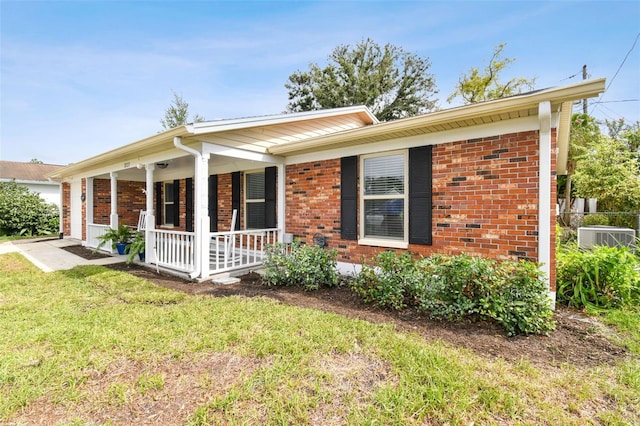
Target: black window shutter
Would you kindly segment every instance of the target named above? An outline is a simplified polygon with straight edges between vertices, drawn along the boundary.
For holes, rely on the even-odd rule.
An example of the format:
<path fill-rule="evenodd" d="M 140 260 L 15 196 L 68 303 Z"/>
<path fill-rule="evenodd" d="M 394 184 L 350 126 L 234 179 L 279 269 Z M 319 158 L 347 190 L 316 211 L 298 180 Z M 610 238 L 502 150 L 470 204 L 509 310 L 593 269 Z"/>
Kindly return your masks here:
<path fill-rule="evenodd" d="M 265 228 L 277 228 L 276 203 L 277 170 L 277 167 L 274 166 L 265 168 Z"/>
<path fill-rule="evenodd" d="M 208 181 L 208 209 L 210 220 L 210 232 L 218 232 L 218 175 L 210 175 Z"/>
<path fill-rule="evenodd" d="M 342 157 L 341 160 L 341 239 L 357 240 L 357 166 L 358 156 Z"/>
<path fill-rule="evenodd" d="M 235 230 L 240 230 L 240 217 L 241 212 L 240 209 L 241 199 L 240 195 L 241 185 L 241 176 L 240 172 L 232 172 L 232 210 L 237 210 L 237 218 L 236 223 Z"/>
<path fill-rule="evenodd" d="M 163 204 L 162 188 L 163 188 L 162 182 L 155 182 L 155 195 L 156 199 L 155 208 L 156 226 L 162 226 Z"/>
<path fill-rule="evenodd" d="M 187 232 L 193 232 L 194 228 L 193 219 L 194 206 L 193 201 L 193 178 L 186 178 L 185 183 L 185 226 Z"/>
<path fill-rule="evenodd" d="M 432 245 L 432 146 L 425 146 L 409 149 L 409 243 L 415 244 Z"/>
<path fill-rule="evenodd" d="M 174 221 L 173 226 L 180 226 L 180 180 L 174 180 L 173 185 L 173 196 L 174 202 L 173 206 L 174 214 Z"/>

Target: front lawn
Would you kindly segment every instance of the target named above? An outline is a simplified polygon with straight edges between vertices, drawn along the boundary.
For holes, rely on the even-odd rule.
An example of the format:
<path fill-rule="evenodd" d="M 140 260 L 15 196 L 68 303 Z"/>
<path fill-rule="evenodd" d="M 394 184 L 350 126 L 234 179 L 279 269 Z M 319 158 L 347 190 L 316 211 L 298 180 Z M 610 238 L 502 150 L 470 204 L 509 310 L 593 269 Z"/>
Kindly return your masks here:
<path fill-rule="evenodd" d="M 0 255 L 0 423 L 37 424 L 406 424 L 632 424 L 640 424 L 640 337 L 637 332 L 614 335 L 635 352 L 628 360 L 616 364 L 587 367 L 570 364 L 550 365 L 524 359 L 514 362 L 495 360 L 440 342 L 428 342 L 416 334 L 398 332 L 389 324 L 375 324 L 321 311 L 289 306 L 264 298 L 192 296 L 161 288 L 134 276 L 100 267 L 79 267 L 69 271 L 42 273 L 17 253 Z M 619 311 L 612 319 L 623 328 L 638 325 L 640 312 Z"/>

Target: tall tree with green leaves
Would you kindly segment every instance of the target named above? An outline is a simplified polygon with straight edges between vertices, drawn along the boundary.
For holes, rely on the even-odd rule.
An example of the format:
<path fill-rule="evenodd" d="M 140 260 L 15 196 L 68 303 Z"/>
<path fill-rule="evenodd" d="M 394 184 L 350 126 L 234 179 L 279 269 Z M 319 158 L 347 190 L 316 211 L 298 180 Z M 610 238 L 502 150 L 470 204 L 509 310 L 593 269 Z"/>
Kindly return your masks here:
<path fill-rule="evenodd" d="M 198 114 L 195 114 L 191 121 L 189 118 L 189 105 L 182 97 L 174 91 L 172 91 L 174 100 L 171 105 L 166 109 L 164 118 L 160 120 L 163 130 L 171 129 L 192 122 L 201 122 L 206 120 Z"/>
<path fill-rule="evenodd" d="M 460 77 L 455 90 L 446 100 L 450 102 L 459 96 L 463 99 L 464 103 L 468 104 L 497 99 L 521 93 L 526 90 L 531 90 L 535 82 L 535 78 L 530 79 L 522 78 L 513 78 L 502 84 L 499 79 L 500 74 L 507 66 L 515 61 L 515 58 L 506 57 L 502 58 L 501 55 L 507 43 L 502 43 L 494 48 L 494 52 L 489 63 L 482 72 L 479 68 L 474 67 Z"/>
<path fill-rule="evenodd" d="M 597 121 L 592 117 L 586 114 L 573 114 L 571 122 L 569 148 L 566 171 L 564 191 L 565 209 L 563 220 L 566 225 L 571 223 L 570 210 L 573 203 L 573 176 L 576 168 L 580 160 L 584 158 L 591 152 L 592 148 L 600 143 L 603 136 L 600 131 Z"/>
<path fill-rule="evenodd" d="M 625 146 L 629 152 L 633 154 L 640 161 L 640 120 L 630 124 L 623 118 L 616 120 L 605 120 L 605 123 L 608 129 L 609 136 L 613 139 L 621 141 Z"/>
<path fill-rule="evenodd" d="M 605 211 L 620 212 L 636 211 L 640 208 L 640 181 L 638 173 L 638 161 L 635 153 L 630 152 L 624 140 L 603 136 L 597 139 L 597 143 L 591 146 L 581 158 L 576 167 L 574 176 L 576 195 L 586 198 L 598 198 L 599 210 Z"/>
<path fill-rule="evenodd" d="M 428 112 L 435 108 L 435 101 L 431 98 L 437 92 L 433 75 L 428 72 L 430 65 L 428 58 L 423 58 L 390 44 L 381 46 L 369 38 L 354 46 L 342 45 L 335 48 L 328 59 L 328 64 L 324 67 L 311 63 L 307 71 L 297 71 L 290 75 L 285 86 L 288 91 L 288 112 L 298 112 L 357 105 L 366 105 L 383 122 Z"/>

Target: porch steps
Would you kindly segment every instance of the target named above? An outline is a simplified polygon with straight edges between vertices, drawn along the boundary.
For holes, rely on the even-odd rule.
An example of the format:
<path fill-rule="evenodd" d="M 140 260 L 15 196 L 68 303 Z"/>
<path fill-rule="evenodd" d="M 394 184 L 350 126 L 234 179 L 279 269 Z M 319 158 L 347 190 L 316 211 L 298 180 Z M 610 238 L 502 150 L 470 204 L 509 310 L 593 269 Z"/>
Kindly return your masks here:
<path fill-rule="evenodd" d="M 221 277 L 213 278 L 212 281 L 214 284 L 223 285 L 228 285 L 235 284 L 241 281 L 240 279 L 236 277 L 232 277 L 228 276 L 229 277 Z"/>

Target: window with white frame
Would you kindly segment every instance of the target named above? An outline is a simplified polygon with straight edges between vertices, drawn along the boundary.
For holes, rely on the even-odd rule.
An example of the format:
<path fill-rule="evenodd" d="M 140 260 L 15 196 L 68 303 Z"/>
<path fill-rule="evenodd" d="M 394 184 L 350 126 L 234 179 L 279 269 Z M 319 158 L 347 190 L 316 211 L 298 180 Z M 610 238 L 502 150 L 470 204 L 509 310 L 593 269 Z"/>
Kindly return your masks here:
<path fill-rule="evenodd" d="M 395 152 L 361 156 L 361 214 L 361 235 L 364 239 L 406 241 L 407 237 L 408 220 L 407 209 L 408 205 L 407 194 L 407 151 L 397 151 Z"/>
<path fill-rule="evenodd" d="M 245 223 L 247 229 L 263 229 L 265 226 L 265 174 L 263 170 L 258 172 L 249 172 L 245 173 Z"/>
<path fill-rule="evenodd" d="M 173 226 L 175 222 L 174 221 L 174 182 L 165 182 L 164 185 L 163 192 L 164 224 L 167 225 Z"/>

